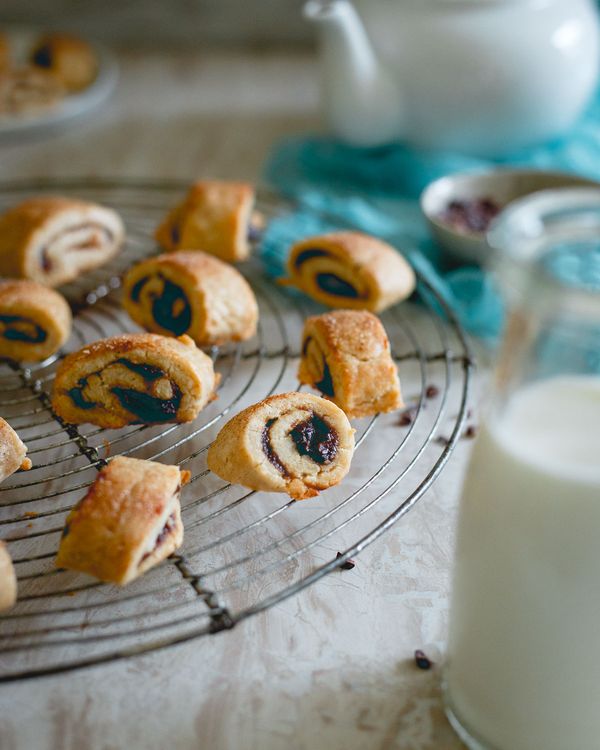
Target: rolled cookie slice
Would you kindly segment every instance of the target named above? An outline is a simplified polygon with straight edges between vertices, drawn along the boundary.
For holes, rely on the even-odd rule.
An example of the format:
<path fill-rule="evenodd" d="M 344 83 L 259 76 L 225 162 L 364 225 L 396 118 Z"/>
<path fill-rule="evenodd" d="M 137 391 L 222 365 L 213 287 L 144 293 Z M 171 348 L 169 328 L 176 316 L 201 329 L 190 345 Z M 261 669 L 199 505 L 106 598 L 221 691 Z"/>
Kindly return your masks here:
<path fill-rule="evenodd" d="M 65 299 L 57 292 L 39 283 L 25 280 L 0 280 L 0 356 L 9 358 L 16 361 L 41 361 L 55 353 L 69 338 L 72 321 L 71 310 Z"/>
<path fill-rule="evenodd" d="M 181 251 L 145 260 L 133 267 L 125 277 L 123 285 L 123 305 L 133 320 L 147 330 L 171 336 L 188 335 L 200 346 L 218 345 L 233 341 L 243 341 L 255 335 L 258 316 L 258 307 L 252 290 L 241 274 L 233 267 L 206 253 Z"/>
<path fill-rule="evenodd" d="M 242 411 L 224 426 L 209 449 L 207 459 L 208 468 L 227 481 L 240 484 L 251 489 L 286 493 L 295 500 L 316 496 L 321 491 L 339 483 L 349 470 L 354 448 L 354 432 L 345 414 L 334 404 L 311 394 L 292 392 L 272 396 Z"/>
<path fill-rule="evenodd" d="M 27 200 L 11 209 L 0 217 L 0 275 L 16 278 L 27 278 L 51 286 L 57 286 L 71 281 L 84 272 L 101 266 L 111 259 L 120 249 L 124 236 L 123 222 L 115 211 L 99 205 L 57 196 L 45 196 Z"/>
<path fill-rule="evenodd" d="M 56 106 L 67 92 L 61 82 L 53 74 L 29 66 L 12 69 L 0 69 L 0 115 L 31 115 L 43 112 Z"/>
<path fill-rule="evenodd" d="M 195 346 L 194 342 L 186 335 L 176 339 L 147 333 L 122 335 L 98 341 L 66 357 L 57 370 L 52 396 L 52 406 L 56 414 L 66 422 L 76 424 L 89 423 L 108 428 L 117 428 L 132 424 L 151 424 L 191 421 L 214 396 L 218 380 L 213 368 L 212 360 Z"/>
<path fill-rule="evenodd" d="M 377 317 L 368 311 L 350 310 L 338 310 L 308 318 L 305 323 L 303 335 L 302 352 L 298 374 L 300 382 L 314 387 L 335 403 L 351 418 L 363 417 L 400 408 L 403 404 L 397 368 L 391 356 L 389 340 L 382 324 Z"/>
<path fill-rule="evenodd" d="M 199 181 L 191 187 L 184 201 L 174 207 L 157 229 L 155 236 L 160 245 L 167 251 L 186 250 L 199 250 L 216 256 L 227 262 L 238 262 L 246 259 L 250 252 L 248 238 L 250 231 L 252 210 L 254 202 L 254 188 L 246 183 L 222 181 Z"/>
<path fill-rule="evenodd" d="M 0 611 L 4 611 L 11 608 L 16 603 L 17 595 L 17 581 L 15 572 L 11 557 L 6 544 L 0 540 Z"/>
<path fill-rule="evenodd" d="M 80 91 L 90 85 L 96 77 L 98 66 L 98 62 L 93 49 L 86 41 L 75 36 L 64 34 L 48 34 L 40 38 L 36 43 L 31 53 L 30 63 L 40 69 L 47 70 L 63 83 L 68 92 Z"/>
<path fill-rule="evenodd" d="M 13 429 L 4 419 L 0 418 L 0 482 L 3 481 L 18 470 L 29 470 L 32 465 L 31 460 L 26 457 L 27 448 Z"/>
<path fill-rule="evenodd" d="M 189 472 L 180 471 L 179 467 L 119 456 L 102 469 L 86 495 L 71 512 L 67 518 L 56 560 L 57 567 L 87 573 L 103 581 L 122 585 L 127 584 L 164 559 L 182 545 L 183 531 L 180 507 L 180 494 L 182 486 L 189 481 Z"/>
<path fill-rule="evenodd" d="M 334 308 L 366 309 L 376 313 L 410 296 L 415 286 L 415 276 L 413 270 L 401 254 L 390 245 L 374 237 L 354 231 L 341 231 L 308 238 L 292 246 L 287 263 L 289 278 L 283 282 L 297 287 L 317 301 Z"/>

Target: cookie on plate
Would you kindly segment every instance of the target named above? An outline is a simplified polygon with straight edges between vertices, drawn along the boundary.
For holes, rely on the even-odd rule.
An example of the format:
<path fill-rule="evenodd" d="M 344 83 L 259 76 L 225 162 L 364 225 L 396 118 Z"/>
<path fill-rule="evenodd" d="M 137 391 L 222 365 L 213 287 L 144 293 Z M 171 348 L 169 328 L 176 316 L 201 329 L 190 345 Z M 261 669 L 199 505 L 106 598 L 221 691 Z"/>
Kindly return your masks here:
<path fill-rule="evenodd" d="M 12 63 L 11 58 L 11 46 L 9 38 L 6 34 L 0 32 L 0 72 L 5 71 L 11 68 Z"/>
<path fill-rule="evenodd" d="M 10 554 L 5 543 L 0 540 L 0 611 L 4 611 L 13 607 L 16 602 L 17 596 L 17 581 L 14 568 Z"/>
<path fill-rule="evenodd" d="M 29 199 L 8 210 L 0 218 L 0 275 L 16 278 L 27 278 L 49 286 L 58 286 L 73 280 L 83 273 L 103 265 L 118 253 L 124 238 L 124 227 L 119 215 L 113 210 L 97 204 L 58 196 L 44 196 Z"/>
<path fill-rule="evenodd" d="M 287 267 L 289 278 L 282 282 L 296 287 L 317 301 L 334 308 L 362 309 L 379 312 L 408 297 L 415 288 L 415 275 L 410 265 L 392 246 L 374 237 L 356 231 L 340 231 L 307 238 L 293 245 L 288 256 Z"/>
<path fill-rule="evenodd" d="M 134 321 L 147 330 L 157 333 L 176 336 L 187 334 L 200 346 L 219 345 L 230 342 L 247 340 L 255 334 L 258 317 L 258 308 L 252 289 L 241 274 L 233 267 L 206 253 L 180 251 L 145 260 L 131 268 L 124 278 L 123 287 L 123 306 Z"/>
<path fill-rule="evenodd" d="M 41 361 L 55 353 L 69 338 L 72 321 L 71 310 L 64 297 L 54 290 L 36 282 L 25 280 L 0 280 L 0 357 L 4 357 L 17 361 Z"/>
<path fill-rule="evenodd" d="M 4 419 L 0 418 L 0 482 L 3 481 L 18 470 L 29 470 L 32 464 L 30 459 L 26 457 L 27 448 L 13 429 Z"/>
<path fill-rule="evenodd" d="M 391 355 L 388 337 L 380 320 L 370 312 L 361 310 L 336 310 L 321 315 L 310 317 L 305 322 L 302 341 L 302 353 L 298 374 L 301 383 L 314 387 L 336 404 L 351 418 L 362 417 L 395 410 L 403 406 L 398 372 Z"/>
<path fill-rule="evenodd" d="M 148 333 L 122 335 L 97 341 L 66 357 L 57 370 L 52 393 L 52 405 L 54 412 L 66 422 L 75 424 L 90 423 L 107 428 L 118 428 L 131 424 L 154 424 L 192 421 L 206 404 L 214 398 L 218 378 L 214 372 L 212 360 L 197 348 L 190 337 L 171 338 Z"/>
<path fill-rule="evenodd" d="M 295 500 L 316 496 L 321 491 L 339 483 L 349 470 L 354 448 L 354 432 L 344 412 L 331 402 L 309 393 L 291 392 L 272 396 L 240 412 L 222 428 L 207 454 L 207 466 L 216 474 L 227 481 L 240 484 L 251 489 L 286 493 Z"/>
<path fill-rule="evenodd" d="M 42 36 L 36 43 L 31 53 L 30 60 L 31 64 L 37 68 L 52 73 L 64 86 L 68 92 L 76 92 L 86 88 L 93 82 L 97 75 L 98 69 L 98 60 L 92 47 L 84 40 L 72 35 L 54 33 Z"/>
<path fill-rule="evenodd" d="M 169 252 L 180 250 L 200 250 L 232 263 L 244 260 L 249 256 L 250 249 L 248 240 L 254 199 L 254 188 L 248 183 L 210 180 L 197 182 L 190 189 L 185 199 L 171 210 L 156 231 L 155 237 L 161 246 Z"/>
<path fill-rule="evenodd" d="M 66 92 L 61 82 L 53 74 L 30 67 L 8 68 L 0 69 L 0 114 L 16 116 L 34 115 L 52 108 L 65 96 Z"/>
<path fill-rule="evenodd" d="M 189 472 L 180 470 L 178 466 L 164 465 L 156 462 L 118 456 L 102 469 L 86 495 L 69 514 L 64 528 L 56 561 L 57 567 L 87 573 L 105 582 L 125 585 L 138 577 L 174 552 L 183 543 L 183 527 L 181 519 L 180 496 L 182 486 L 189 481 Z"/>

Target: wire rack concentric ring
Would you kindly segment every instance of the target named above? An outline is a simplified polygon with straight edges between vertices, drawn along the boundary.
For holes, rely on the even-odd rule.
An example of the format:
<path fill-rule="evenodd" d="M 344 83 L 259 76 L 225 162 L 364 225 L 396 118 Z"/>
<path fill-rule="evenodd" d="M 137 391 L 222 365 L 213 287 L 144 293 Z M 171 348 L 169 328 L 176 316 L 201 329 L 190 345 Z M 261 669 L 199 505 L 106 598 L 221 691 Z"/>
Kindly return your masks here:
<path fill-rule="evenodd" d="M 206 469 L 206 451 L 220 428 L 235 412 L 273 393 L 297 389 L 296 372 L 303 319 L 320 309 L 304 297 L 281 289 L 265 276 L 257 259 L 240 267 L 257 294 L 261 314 L 258 335 L 251 341 L 208 351 L 221 375 L 219 397 L 190 425 L 132 426 L 117 431 L 65 424 L 51 411 L 49 395 L 59 358 L 97 339 L 136 329 L 118 303 L 121 274 L 135 261 L 159 251 L 151 236 L 160 217 L 187 189 L 180 181 L 66 180 L 58 182 L 38 180 L 0 185 L 0 211 L 30 195 L 55 193 L 97 201 L 116 207 L 126 222 L 128 237 L 124 251 L 109 265 L 62 289 L 74 311 L 73 334 L 63 351 L 46 361 L 30 366 L 0 362 L 0 414 L 10 422 L 28 446 L 33 469 L 13 475 L 0 486 L 0 538 L 7 540 L 18 576 L 19 596 L 16 607 L 0 617 L 0 682 L 53 674 L 151 652 L 235 626 L 238 622 L 293 595 L 335 570 L 380 536 L 410 510 L 440 474 L 464 428 L 473 362 L 468 342 L 452 311 L 423 278 L 419 279 L 424 305 L 400 305 L 382 315 L 400 372 L 405 398 L 411 406 L 411 419 L 399 420 L 397 413 L 355 421 L 357 447 L 351 471 L 342 484 L 309 501 L 296 502 L 282 495 L 252 492 L 223 482 Z M 193 477 L 181 500 L 186 539 L 181 550 L 123 590 L 53 566 L 65 517 L 110 457 L 118 454 L 178 464 L 190 471 Z M 259 191 L 258 207 L 269 220 L 283 215 L 293 207 L 268 191 Z"/>

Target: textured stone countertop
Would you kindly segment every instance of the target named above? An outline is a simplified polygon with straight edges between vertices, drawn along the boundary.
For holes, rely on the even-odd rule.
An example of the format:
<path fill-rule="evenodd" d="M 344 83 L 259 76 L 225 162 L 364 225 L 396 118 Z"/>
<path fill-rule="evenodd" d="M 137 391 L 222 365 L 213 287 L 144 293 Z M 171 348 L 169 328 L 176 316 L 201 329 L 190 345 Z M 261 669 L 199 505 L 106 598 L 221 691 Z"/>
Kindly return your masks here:
<path fill-rule="evenodd" d="M 226 632 L 171 649 L 103 667 L 0 687 L 0 747 L 4 750 L 209 750 L 392 750 L 453 750 L 462 747 L 445 721 L 439 691 L 439 667 L 445 637 L 457 491 L 470 443 L 462 439 L 441 477 L 405 518 L 360 555 L 353 571 L 336 572 L 296 596 Z M 280 136 L 317 126 L 316 66 L 310 58 L 301 55 L 218 53 L 195 56 L 121 54 L 122 76 L 119 88 L 111 103 L 82 123 L 46 137 L 0 144 L 1 180 L 37 176 L 114 176 L 191 178 L 202 175 L 256 179 L 271 143 Z M 432 671 L 417 670 L 411 657 L 416 647 L 434 654 L 437 664 Z"/>

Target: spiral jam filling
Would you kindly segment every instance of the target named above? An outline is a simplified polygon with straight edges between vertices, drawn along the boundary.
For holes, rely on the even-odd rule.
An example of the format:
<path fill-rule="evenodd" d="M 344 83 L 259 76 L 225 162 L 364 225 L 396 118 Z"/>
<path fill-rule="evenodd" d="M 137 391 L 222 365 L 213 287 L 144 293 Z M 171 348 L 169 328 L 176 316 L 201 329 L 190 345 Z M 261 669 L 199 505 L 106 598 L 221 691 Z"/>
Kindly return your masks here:
<path fill-rule="evenodd" d="M 167 422 L 175 418 L 179 410 L 182 398 L 182 391 L 175 382 L 169 379 L 172 395 L 169 399 L 157 398 L 149 393 L 130 388 L 115 386 L 109 389 L 118 399 L 122 407 L 137 418 L 136 423 L 156 423 Z M 142 376 L 147 384 L 166 377 L 166 373 L 160 368 L 152 365 L 131 362 L 123 357 L 110 364 L 119 364 Z M 101 371 L 96 371 L 78 381 L 77 386 L 69 390 L 69 397 L 78 408 L 88 410 L 98 406 L 97 402 L 90 401 L 85 397 L 84 390 L 87 386 L 89 378 L 95 375 L 100 377 Z"/>
<path fill-rule="evenodd" d="M 96 233 L 87 240 L 69 246 L 67 252 L 83 250 L 95 250 L 99 248 L 104 244 L 111 244 L 114 240 L 114 235 L 112 231 L 105 226 L 94 222 L 85 222 L 83 223 L 71 226 L 63 230 L 48 240 L 41 250 L 41 266 L 44 271 L 49 272 L 53 270 L 53 262 L 50 256 L 50 249 L 55 242 L 62 239 L 70 234 L 86 230 L 91 230 Z"/>
<path fill-rule="evenodd" d="M 263 451 L 272 465 L 284 476 L 289 476 L 285 467 L 281 462 L 278 455 L 272 446 L 270 433 L 272 425 L 277 421 L 275 417 L 267 421 L 263 430 L 261 440 Z"/>
<path fill-rule="evenodd" d="M 315 278 L 316 283 L 322 291 L 333 296 L 352 298 L 356 299 L 361 296 L 357 289 L 350 283 L 333 273 L 318 273 Z"/>
<path fill-rule="evenodd" d="M 7 340 L 24 342 L 33 344 L 37 344 L 45 342 L 48 335 L 45 329 L 40 326 L 30 318 L 14 315 L 0 315 L 0 322 L 4 327 L 0 335 Z"/>
<path fill-rule="evenodd" d="M 39 67 L 46 68 L 50 68 L 52 65 L 52 55 L 50 47 L 47 43 L 38 47 L 34 52 L 32 56 L 32 60 L 33 64 Z"/>
<path fill-rule="evenodd" d="M 328 272 L 320 272 L 315 275 L 315 284 L 324 292 L 333 296 L 357 299 L 364 296 L 355 288 L 353 284 L 334 273 Z M 294 265 L 297 270 L 300 270 L 301 266 L 308 261 L 315 258 L 332 257 L 330 253 L 324 250 L 316 248 L 309 248 L 300 252 L 295 259 Z"/>
<path fill-rule="evenodd" d="M 166 523 L 156 538 L 153 548 L 145 553 L 141 558 L 140 563 L 147 559 L 151 555 L 163 544 L 174 530 L 176 523 L 176 518 L 174 512 L 168 516 Z"/>
<path fill-rule="evenodd" d="M 336 457 L 339 445 L 339 438 L 337 433 L 326 421 L 313 412 L 308 418 L 295 426 L 289 433 L 300 455 L 306 455 L 316 463 L 321 464 L 330 463 Z"/>
<path fill-rule="evenodd" d="M 192 319 L 192 310 L 189 301 L 182 288 L 172 282 L 159 272 L 153 276 L 145 276 L 133 285 L 130 295 L 132 301 L 138 303 L 145 286 L 153 280 L 158 278 L 162 283 L 162 289 L 161 294 L 154 290 L 148 291 L 148 296 L 152 302 L 152 316 L 158 325 L 178 336 L 189 330 Z"/>
<path fill-rule="evenodd" d="M 300 252 L 296 258 L 294 264 L 297 269 L 301 267 L 305 262 L 311 259 L 318 257 L 324 257 L 329 255 L 329 253 L 323 250 L 319 249 L 307 249 Z"/>
<path fill-rule="evenodd" d="M 326 359 L 316 343 L 312 346 L 317 347 L 318 355 L 322 362 L 323 374 L 321 380 L 314 383 L 315 387 L 322 393 L 327 396 L 333 398 L 335 394 L 335 390 L 330 369 Z M 302 352 L 303 357 L 307 356 L 309 348 L 313 341 L 312 337 L 308 336 L 303 343 Z"/>
<path fill-rule="evenodd" d="M 294 444 L 299 455 L 308 457 L 314 462 L 321 465 L 329 463 L 334 460 L 337 454 L 339 445 L 339 437 L 337 432 L 328 422 L 312 412 L 308 418 L 300 422 L 292 428 L 288 434 Z M 273 425 L 277 420 L 274 418 L 267 421 L 262 433 L 262 448 L 270 463 L 285 477 L 290 476 L 277 453 L 272 446 L 270 433 Z"/>

